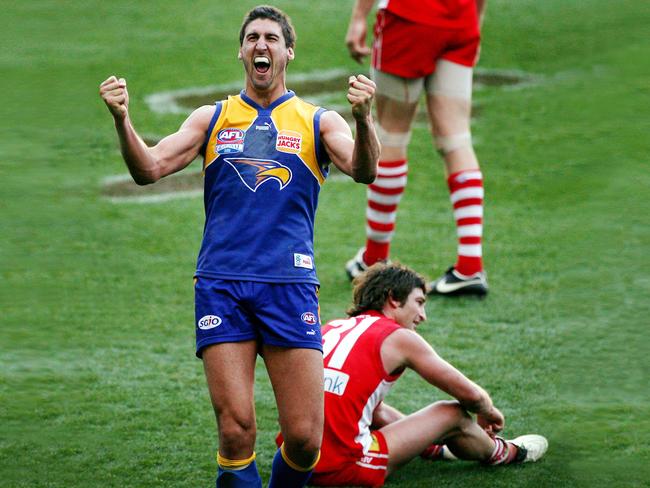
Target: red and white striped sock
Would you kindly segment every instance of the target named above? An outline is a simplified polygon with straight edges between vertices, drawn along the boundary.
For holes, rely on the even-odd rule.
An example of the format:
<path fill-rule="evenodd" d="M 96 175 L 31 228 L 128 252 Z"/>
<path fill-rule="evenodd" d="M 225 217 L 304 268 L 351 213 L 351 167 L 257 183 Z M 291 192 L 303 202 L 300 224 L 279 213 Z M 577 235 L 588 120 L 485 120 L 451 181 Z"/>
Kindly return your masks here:
<path fill-rule="evenodd" d="M 373 183 L 368 186 L 367 197 L 366 222 L 366 232 L 367 240 L 364 261 L 367 265 L 371 265 L 378 261 L 388 259 L 391 241 L 394 234 L 397 211 L 397 207 L 406 187 L 408 167 L 407 160 L 397 160 L 395 161 L 379 161 L 377 177 Z"/>
<path fill-rule="evenodd" d="M 490 458 L 485 463 L 489 465 L 508 464 L 512 462 L 516 458 L 518 447 L 499 437 L 495 437 L 494 440 L 495 445 L 494 450 Z"/>
<path fill-rule="evenodd" d="M 450 175 L 447 180 L 457 228 L 458 242 L 458 258 L 454 267 L 462 275 L 469 276 L 483 270 L 482 256 L 483 204 L 484 190 L 481 170 L 477 169 L 461 171 Z"/>
<path fill-rule="evenodd" d="M 433 443 L 420 454 L 420 458 L 427 460 L 437 460 L 443 458 L 443 454 L 444 446 L 441 444 L 437 444 Z"/>

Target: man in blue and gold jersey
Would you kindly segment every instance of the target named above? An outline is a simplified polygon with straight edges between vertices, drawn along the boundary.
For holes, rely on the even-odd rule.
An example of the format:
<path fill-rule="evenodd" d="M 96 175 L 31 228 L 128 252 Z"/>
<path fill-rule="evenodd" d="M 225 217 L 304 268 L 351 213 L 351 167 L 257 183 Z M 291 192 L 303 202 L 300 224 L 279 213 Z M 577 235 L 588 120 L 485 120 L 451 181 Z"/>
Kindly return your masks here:
<path fill-rule="evenodd" d="M 177 131 L 149 148 L 134 130 L 128 111 L 129 100 L 125 79 L 112 76 L 100 85 L 100 94 L 114 118 L 124 159 L 135 182 L 144 185 L 181 170 L 201 153 L 204 157 L 206 223 L 195 276 L 196 332 L 196 355 L 202 359 L 217 421 L 219 437 L 217 487 L 261 486 L 254 453 L 256 430 L 253 392 L 255 363 L 258 352 L 264 359 L 276 398 L 284 442 L 274 457 L 269 486 L 287 488 L 305 485 L 319 456 L 323 425 L 323 364 L 318 305 L 318 287 L 313 248 L 314 219 L 319 191 L 327 176 L 329 161 L 358 182 L 370 184 L 376 176 L 379 145 L 370 113 L 375 84 L 363 75 L 350 77 L 347 96 L 356 124 L 355 138 L 341 115 L 304 102 L 286 87 L 286 65 L 294 58 L 295 34 L 289 18 L 280 10 L 262 5 L 247 13 L 241 28 L 239 56 L 246 74 L 245 87 L 238 95 L 194 111 Z"/>

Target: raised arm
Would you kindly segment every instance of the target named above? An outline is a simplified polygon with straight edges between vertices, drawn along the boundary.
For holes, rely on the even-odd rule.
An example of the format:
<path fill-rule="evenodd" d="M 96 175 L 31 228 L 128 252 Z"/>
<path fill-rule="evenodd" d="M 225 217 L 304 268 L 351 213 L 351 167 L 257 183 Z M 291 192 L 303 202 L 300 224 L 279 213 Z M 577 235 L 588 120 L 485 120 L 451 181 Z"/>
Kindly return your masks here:
<path fill-rule="evenodd" d="M 352 106 L 352 112 L 356 125 L 356 132 L 354 140 L 347 122 L 339 114 L 333 111 L 326 112 L 321 116 L 320 129 L 320 137 L 331 160 L 342 172 L 352 177 L 355 181 L 368 184 L 373 182 L 376 176 L 380 147 L 372 119 L 371 106 L 375 88 L 374 82 L 363 75 L 350 76 L 347 99 Z"/>
<path fill-rule="evenodd" d="M 148 147 L 134 129 L 129 116 L 128 109 L 129 98 L 125 79 L 111 76 L 100 85 L 100 95 L 113 116 L 123 158 L 135 182 L 140 185 L 153 183 L 163 177 L 183 169 L 196 158 L 204 141 L 207 129 L 214 110 L 213 106 L 204 106 L 194 111 L 181 126 L 178 131 L 162 139 L 159 143 L 152 147 Z"/>
<path fill-rule="evenodd" d="M 367 29 L 367 17 L 373 6 L 375 0 L 357 0 L 353 7 L 347 32 L 345 41 L 351 57 L 360 64 L 365 57 L 371 54 L 371 49 L 366 45 Z"/>
<path fill-rule="evenodd" d="M 381 353 L 384 364 L 388 371 L 394 371 L 407 367 L 417 372 L 423 379 L 457 399 L 466 410 L 477 414 L 477 422 L 489 433 L 496 433 L 502 430 L 504 425 L 504 418 L 500 411 L 494 406 L 488 393 L 478 385 L 469 379 L 453 366 L 438 355 L 428 343 L 414 331 L 404 329 L 400 329 L 389 336 L 383 343 Z"/>

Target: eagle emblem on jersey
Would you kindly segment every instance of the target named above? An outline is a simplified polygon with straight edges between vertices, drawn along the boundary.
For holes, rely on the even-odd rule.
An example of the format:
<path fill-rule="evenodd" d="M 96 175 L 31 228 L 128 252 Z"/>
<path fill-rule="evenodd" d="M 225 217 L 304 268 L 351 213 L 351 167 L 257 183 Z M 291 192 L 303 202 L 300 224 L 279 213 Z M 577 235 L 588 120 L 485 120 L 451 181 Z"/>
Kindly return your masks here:
<path fill-rule="evenodd" d="M 278 182 L 280 186 L 280 190 L 284 189 L 292 179 L 292 173 L 290 169 L 276 161 L 265 159 L 239 158 L 224 158 L 225 161 L 232 166 L 239 176 L 242 181 L 250 190 L 254 192 L 264 183 L 270 180 L 274 180 Z"/>

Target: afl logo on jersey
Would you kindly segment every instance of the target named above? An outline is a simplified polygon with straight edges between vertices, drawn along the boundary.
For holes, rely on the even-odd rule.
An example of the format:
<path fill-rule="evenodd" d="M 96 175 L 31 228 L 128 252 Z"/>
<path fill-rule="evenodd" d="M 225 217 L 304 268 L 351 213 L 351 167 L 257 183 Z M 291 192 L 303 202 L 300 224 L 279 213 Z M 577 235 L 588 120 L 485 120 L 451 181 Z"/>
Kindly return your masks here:
<path fill-rule="evenodd" d="M 242 152 L 244 144 L 244 138 L 245 134 L 242 130 L 235 128 L 227 128 L 219 131 L 216 138 L 215 151 L 219 154 L 224 154 Z"/>
<path fill-rule="evenodd" d="M 315 325 L 317 322 L 317 318 L 315 314 L 311 312 L 306 312 L 301 315 L 301 320 L 307 324 L 310 325 Z"/>

